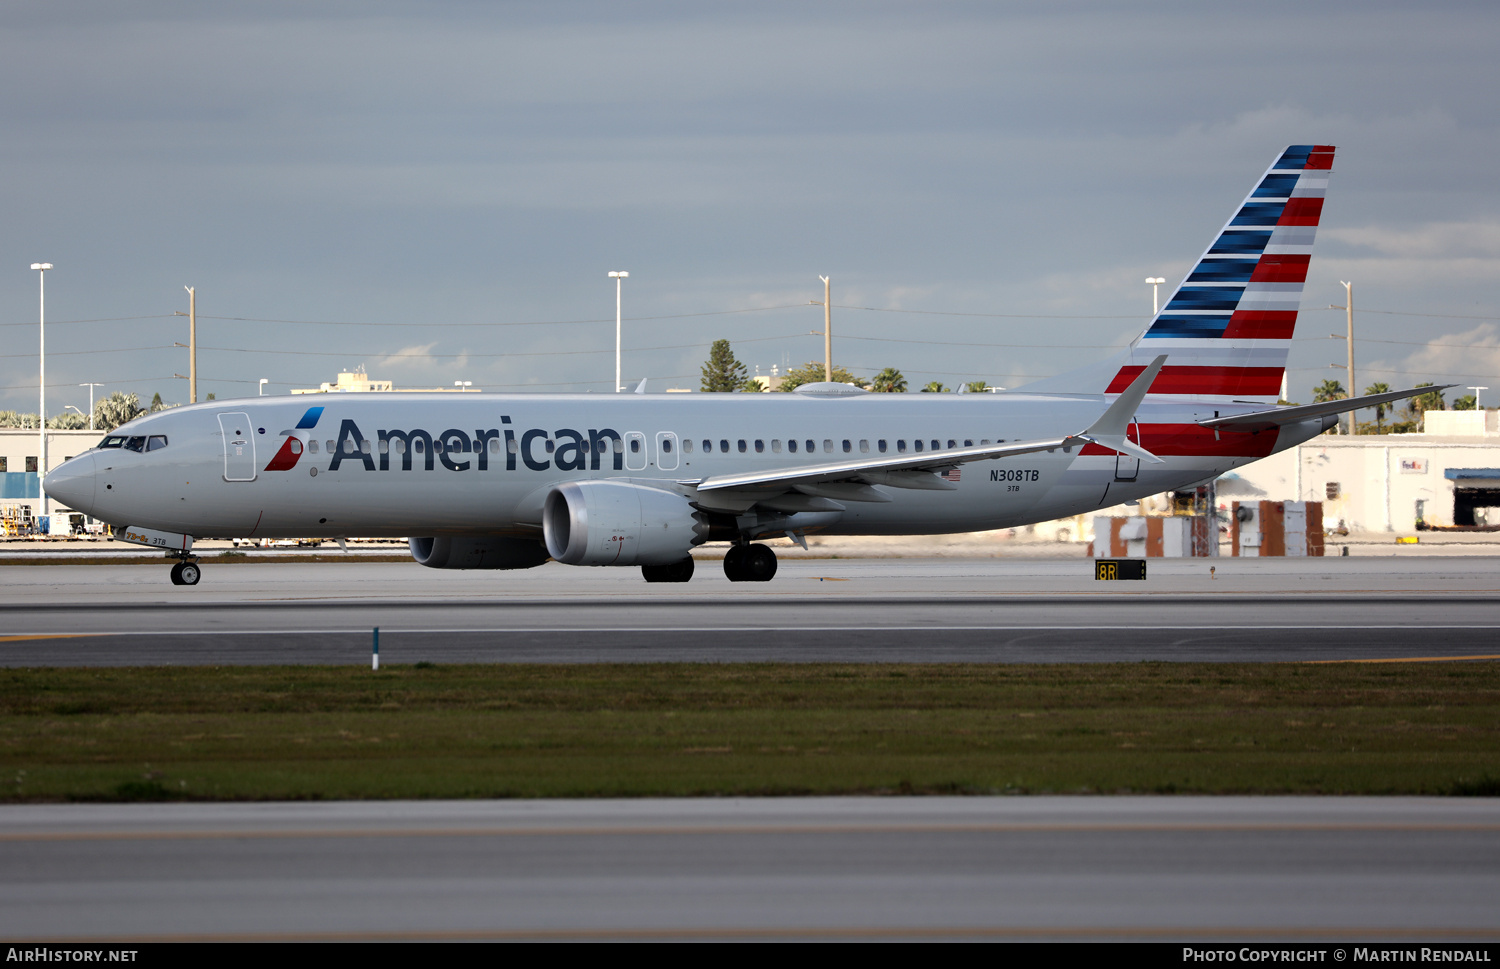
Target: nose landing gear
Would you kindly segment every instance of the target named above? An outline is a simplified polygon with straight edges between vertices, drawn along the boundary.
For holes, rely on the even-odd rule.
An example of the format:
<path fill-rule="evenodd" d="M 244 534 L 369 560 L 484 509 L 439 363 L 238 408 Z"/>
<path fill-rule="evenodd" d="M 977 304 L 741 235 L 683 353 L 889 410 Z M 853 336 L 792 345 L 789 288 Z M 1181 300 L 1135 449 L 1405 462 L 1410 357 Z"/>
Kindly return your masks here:
<path fill-rule="evenodd" d="M 778 562 L 774 552 L 769 546 L 759 544 L 733 545 L 726 555 L 724 561 L 725 576 L 732 582 L 749 581 L 763 582 L 768 581 L 776 574 Z"/>

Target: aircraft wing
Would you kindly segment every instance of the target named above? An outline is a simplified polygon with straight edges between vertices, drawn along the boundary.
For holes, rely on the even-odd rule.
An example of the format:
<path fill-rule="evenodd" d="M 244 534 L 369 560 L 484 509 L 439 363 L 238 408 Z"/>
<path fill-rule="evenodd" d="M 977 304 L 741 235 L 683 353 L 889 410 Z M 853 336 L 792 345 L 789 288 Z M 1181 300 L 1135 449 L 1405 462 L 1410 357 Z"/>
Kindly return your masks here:
<path fill-rule="evenodd" d="M 1238 432 L 1253 432 L 1322 417 L 1335 415 L 1451 388 L 1460 385 L 1437 385 L 1305 405 L 1280 407 L 1271 410 L 1198 421 L 1200 425 L 1221 431 Z"/>
<path fill-rule="evenodd" d="M 845 481 L 929 490 L 950 490 L 955 486 L 933 474 L 966 463 L 997 459 L 1094 443 L 1156 463 L 1162 461 L 1127 438 L 1128 426 L 1151 384 L 1166 361 L 1165 354 L 1155 359 L 1088 429 L 1064 437 L 961 448 L 733 474 L 713 476 L 694 483 L 699 493 L 729 490 L 780 490 Z M 864 500 L 885 500 L 877 494 Z"/>

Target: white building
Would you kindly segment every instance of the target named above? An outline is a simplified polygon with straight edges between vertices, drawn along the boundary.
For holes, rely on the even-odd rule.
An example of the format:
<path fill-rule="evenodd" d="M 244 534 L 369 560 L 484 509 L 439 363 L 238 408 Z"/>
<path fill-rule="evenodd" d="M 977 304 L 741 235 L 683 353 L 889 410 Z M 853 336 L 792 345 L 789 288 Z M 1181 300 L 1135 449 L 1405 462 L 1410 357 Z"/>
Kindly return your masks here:
<path fill-rule="evenodd" d="M 1324 502 L 1323 513 L 1327 528 L 1342 522 L 1352 531 L 1413 531 L 1418 521 L 1431 526 L 1500 524 L 1500 411 L 1445 411 L 1426 414 L 1426 433 L 1385 435 L 1323 435 L 1299 447 L 1253 463 L 1219 480 L 1218 493 L 1221 500 L 1312 500 Z"/>

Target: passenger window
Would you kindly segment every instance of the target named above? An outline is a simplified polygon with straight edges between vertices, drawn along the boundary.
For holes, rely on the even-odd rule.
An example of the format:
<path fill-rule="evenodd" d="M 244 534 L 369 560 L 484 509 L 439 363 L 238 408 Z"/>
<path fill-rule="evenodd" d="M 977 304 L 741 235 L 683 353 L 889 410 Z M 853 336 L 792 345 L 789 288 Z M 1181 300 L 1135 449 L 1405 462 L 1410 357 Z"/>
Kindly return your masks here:
<path fill-rule="evenodd" d="M 947 449 L 953 449 L 957 447 L 957 444 L 955 440 L 949 439 L 947 442 Z"/>
<path fill-rule="evenodd" d="M 632 437 L 629 442 L 630 453 L 634 454 L 639 453 L 641 448 L 641 442 L 639 438 Z M 547 451 L 551 451 L 553 442 L 549 440 Z"/>
<path fill-rule="evenodd" d="M 764 453 L 764 441 L 761 439 L 755 439 L 754 444 L 756 453 Z"/>
<path fill-rule="evenodd" d="M 693 453 L 694 446 L 691 439 L 683 439 L 682 443 L 683 453 Z"/>
<path fill-rule="evenodd" d="M 498 438 L 490 438 L 488 446 L 490 453 L 498 453 L 499 451 L 500 443 Z"/>
<path fill-rule="evenodd" d="M 745 439 L 739 439 L 737 443 L 739 452 L 744 454 L 747 450 L 747 445 Z"/>
<path fill-rule="evenodd" d="M 148 438 L 146 450 L 151 451 L 161 449 L 166 447 L 168 443 L 167 437 L 160 435 L 153 435 Z"/>
<path fill-rule="evenodd" d="M 124 449 L 136 452 L 142 452 L 144 449 L 145 439 L 143 436 L 129 437 L 124 444 Z"/>
<path fill-rule="evenodd" d="M 788 448 L 791 453 L 797 453 L 798 449 L 798 442 L 795 438 L 788 441 Z"/>
<path fill-rule="evenodd" d="M 861 439 L 859 442 L 859 449 L 861 453 L 868 453 L 870 448 L 868 439 Z"/>
<path fill-rule="evenodd" d="M 309 453 L 315 454 L 319 453 L 319 442 L 314 439 L 310 439 L 307 444 Z"/>
<path fill-rule="evenodd" d="M 390 449 L 390 443 L 389 439 L 380 439 L 378 446 L 379 453 L 384 454 L 388 453 Z"/>
<path fill-rule="evenodd" d="M 989 446 L 992 442 L 988 439 L 981 439 L 981 446 Z"/>
<path fill-rule="evenodd" d="M 782 447 L 782 443 L 780 439 L 772 439 L 771 445 L 773 453 L 781 453 Z"/>
<path fill-rule="evenodd" d="M 331 440 L 326 440 L 326 446 L 327 452 L 331 454 L 336 452 L 336 445 L 335 441 Z"/>
<path fill-rule="evenodd" d="M 412 442 L 412 448 L 415 453 L 422 453 L 427 448 L 422 439 L 417 439 Z"/>
<path fill-rule="evenodd" d="M 972 439 L 964 439 L 964 447 L 970 447 L 974 446 Z"/>
<path fill-rule="evenodd" d="M 519 445 L 517 439 L 512 437 L 507 440 L 507 449 L 509 454 L 515 454 L 519 452 Z"/>
<path fill-rule="evenodd" d="M 932 440 L 930 443 L 930 450 L 936 451 L 940 449 L 940 442 L 937 440 Z"/>
<path fill-rule="evenodd" d="M 852 450 L 852 444 L 850 440 L 844 439 L 842 442 L 842 449 L 844 453 L 850 453 Z"/>
<path fill-rule="evenodd" d="M 728 441 L 725 439 L 721 439 L 719 443 L 720 443 L 720 449 L 721 453 L 728 453 L 730 449 Z"/>
<path fill-rule="evenodd" d="M 897 439 L 897 449 L 898 453 L 905 453 L 907 449 L 907 442 L 903 439 Z"/>
<path fill-rule="evenodd" d="M 665 453 L 671 453 L 673 450 L 671 437 L 665 437 L 660 440 L 660 448 Z"/>
<path fill-rule="evenodd" d="M 879 439 L 877 443 L 879 453 L 887 453 L 887 441 L 883 439 Z"/>
<path fill-rule="evenodd" d="M 833 449 L 833 441 L 830 439 L 824 439 L 823 444 L 823 451 L 826 453 L 832 453 Z"/>
<path fill-rule="evenodd" d="M 813 453 L 816 449 L 814 440 L 810 439 L 805 441 L 805 449 L 807 453 Z"/>
<path fill-rule="evenodd" d="M 546 439 L 544 446 L 544 452 L 550 454 L 555 452 L 555 442 L 551 439 Z M 638 450 L 638 447 L 633 446 L 632 451 Z M 440 447 L 435 449 L 441 451 Z M 634 441 L 631 442 L 634 445 Z M 442 442 L 436 442 L 440 444 Z"/>
<path fill-rule="evenodd" d="M 360 451 L 364 454 L 370 454 L 372 449 L 371 442 L 367 439 L 360 441 Z"/>
<path fill-rule="evenodd" d="M 918 439 L 913 442 L 914 444 L 914 450 L 917 452 L 921 452 L 924 450 L 923 441 Z"/>

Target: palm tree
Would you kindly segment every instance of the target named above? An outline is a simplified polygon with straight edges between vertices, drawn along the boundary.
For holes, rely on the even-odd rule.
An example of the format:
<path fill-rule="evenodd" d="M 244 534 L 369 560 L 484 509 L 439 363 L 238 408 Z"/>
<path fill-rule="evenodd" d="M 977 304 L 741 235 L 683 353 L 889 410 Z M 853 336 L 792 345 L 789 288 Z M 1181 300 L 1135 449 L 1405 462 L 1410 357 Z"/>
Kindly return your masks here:
<path fill-rule="evenodd" d="M 1314 389 L 1313 402 L 1318 403 L 1345 399 L 1348 395 L 1339 381 L 1332 379 L 1324 381 Z"/>
<path fill-rule="evenodd" d="M 942 393 L 947 392 L 946 387 L 939 381 L 931 381 L 923 387 L 921 392 L 926 393 Z"/>
<path fill-rule="evenodd" d="M 804 366 L 788 370 L 777 390 L 784 392 L 789 392 L 804 384 L 823 382 L 825 378 L 825 363 L 821 361 L 811 361 Z M 854 375 L 842 367 L 834 365 L 831 372 L 833 382 L 858 385 L 861 383 Z"/>
<path fill-rule="evenodd" d="M 907 389 L 907 380 L 897 369 L 888 367 L 877 374 L 872 383 L 871 390 L 875 392 L 904 393 Z"/>
<path fill-rule="evenodd" d="M 1389 405 L 1383 403 L 1374 405 L 1378 434 L 1383 434 L 1383 418 L 1387 412 Z M 1389 392 L 1391 388 L 1385 382 L 1376 382 L 1367 387 L 1364 391 L 1365 395 L 1375 395 Z"/>
<path fill-rule="evenodd" d="M 988 386 L 986 381 L 980 380 L 967 383 L 964 385 L 968 393 L 982 393 L 986 392 Z"/>
<path fill-rule="evenodd" d="M 113 392 L 109 397 L 98 400 L 95 407 L 95 426 L 97 430 L 110 431 L 141 415 L 144 411 L 140 404 L 138 396 L 134 393 Z"/>
<path fill-rule="evenodd" d="M 1406 411 L 1410 419 L 1416 423 L 1418 432 L 1422 431 L 1425 420 L 1425 412 L 1429 410 L 1445 410 L 1445 403 L 1441 391 L 1434 390 L 1408 400 Z M 1434 386 L 1433 382 L 1426 382 L 1414 385 L 1418 388 Z"/>

